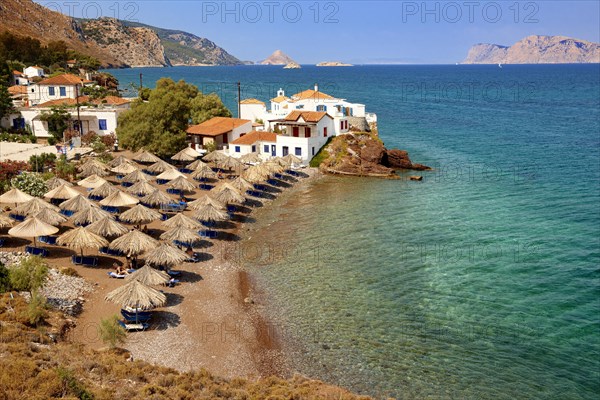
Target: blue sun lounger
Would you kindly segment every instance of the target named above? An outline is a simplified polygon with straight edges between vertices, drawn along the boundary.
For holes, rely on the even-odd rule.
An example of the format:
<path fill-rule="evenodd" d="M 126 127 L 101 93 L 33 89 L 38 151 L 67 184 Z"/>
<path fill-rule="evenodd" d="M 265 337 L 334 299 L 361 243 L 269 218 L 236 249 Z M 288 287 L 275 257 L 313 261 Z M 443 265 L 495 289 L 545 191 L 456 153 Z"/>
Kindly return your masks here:
<path fill-rule="evenodd" d="M 43 257 L 47 257 L 49 255 L 49 251 L 47 249 L 31 246 L 27 246 L 26 245 L 25 252 L 29 254 Z"/>
<path fill-rule="evenodd" d="M 124 329 L 127 331 L 143 331 L 148 329 L 150 324 L 146 323 L 137 323 L 139 324 L 134 323 L 130 323 L 122 321 L 118 321 L 119 325 Z"/>
<path fill-rule="evenodd" d="M 84 256 L 76 256 L 74 255 L 70 258 L 72 259 L 72 263 L 76 265 L 80 265 L 90 267 L 94 267 L 98 265 L 98 258 L 96 257 Z"/>
<path fill-rule="evenodd" d="M 41 236 L 37 238 L 40 242 L 51 245 L 56 245 L 57 236 Z"/>

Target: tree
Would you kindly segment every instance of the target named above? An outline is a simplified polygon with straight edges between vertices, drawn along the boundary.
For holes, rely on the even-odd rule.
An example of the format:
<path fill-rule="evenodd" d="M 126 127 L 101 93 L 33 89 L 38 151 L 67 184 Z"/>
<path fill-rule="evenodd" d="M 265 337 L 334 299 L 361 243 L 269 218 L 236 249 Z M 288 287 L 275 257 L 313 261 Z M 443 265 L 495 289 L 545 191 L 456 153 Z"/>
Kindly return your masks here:
<path fill-rule="evenodd" d="M 14 108 L 13 106 L 12 97 L 8 91 L 8 87 L 2 82 L 0 82 L 0 119 L 8 115 L 12 112 Z"/>
<path fill-rule="evenodd" d="M 19 263 L 11 268 L 9 273 L 11 286 L 14 290 L 21 291 L 27 291 L 31 293 L 42 286 L 48 274 L 48 266 L 40 256 L 30 256 L 29 257 L 21 259 Z"/>
<path fill-rule="evenodd" d="M 62 140 L 64 131 L 69 127 L 69 122 L 71 118 L 69 113 L 65 107 L 51 107 L 51 113 L 45 112 L 40 115 L 40 120 L 47 122 L 49 131 L 53 136 L 56 140 Z"/>
<path fill-rule="evenodd" d="M 220 98 L 214 93 L 206 95 L 199 94 L 192 101 L 192 119 L 195 124 L 198 124 L 217 116 L 226 117 L 231 117 L 232 115 L 222 102 Z"/>
<path fill-rule="evenodd" d="M 11 180 L 12 186 L 21 190 L 24 192 L 36 197 L 42 197 L 48 190 L 44 180 L 39 174 L 30 172 L 23 172 L 12 179 Z"/>
<path fill-rule="evenodd" d="M 126 333 L 124 329 L 118 324 L 118 315 L 114 315 L 110 317 L 101 320 L 98 328 L 98 332 L 102 341 L 112 349 L 113 349 L 119 344 L 123 343 L 126 337 Z"/>
<path fill-rule="evenodd" d="M 39 155 L 32 155 L 29 160 L 29 163 L 31 167 L 32 171 L 37 172 L 45 172 L 44 171 L 54 167 L 57 159 L 56 154 L 52 153 L 43 153 Z"/>
<path fill-rule="evenodd" d="M 34 326 L 38 326 L 45 321 L 48 316 L 47 310 L 48 306 L 46 302 L 46 298 L 42 295 L 36 290 L 31 294 L 31 298 L 27 307 L 26 314 L 30 325 Z"/>
<path fill-rule="evenodd" d="M 66 155 L 62 154 L 60 158 L 56 163 L 55 168 L 56 175 L 61 178 L 69 180 L 75 177 L 76 173 L 76 168 L 74 164 L 67 160 Z"/>

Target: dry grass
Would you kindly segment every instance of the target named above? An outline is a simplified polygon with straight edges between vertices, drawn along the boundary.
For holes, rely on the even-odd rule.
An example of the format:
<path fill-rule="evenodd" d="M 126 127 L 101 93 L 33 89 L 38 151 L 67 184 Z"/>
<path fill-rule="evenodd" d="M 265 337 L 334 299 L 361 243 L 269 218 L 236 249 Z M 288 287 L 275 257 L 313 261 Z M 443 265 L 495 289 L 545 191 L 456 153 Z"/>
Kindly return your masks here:
<path fill-rule="evenodd" d="M 46 325 L 36 328 L 27 325 L 26 303 L 20 296 L 5 294 L 0 299 L 0 399 L 51 399 L 58 398 L 103 399 L 125 398 L 130 399 L 268 399 L 272 400 L 295 399 L 326 399 L 347 400 L 368 398 L 354 395 L 342 389 L 301 377 L 295 377 L 289 380 L 273 377 L 254 381 L 238 378 L 228 380 L 213 376 L 206 370 L 182 373 L 169 368 L 152 365 L 143 361 L 131 361 L 128 352 L 122 349 L 97 351 L 64 340 L 71 322 L 55 311 L 50 312 Z"/>

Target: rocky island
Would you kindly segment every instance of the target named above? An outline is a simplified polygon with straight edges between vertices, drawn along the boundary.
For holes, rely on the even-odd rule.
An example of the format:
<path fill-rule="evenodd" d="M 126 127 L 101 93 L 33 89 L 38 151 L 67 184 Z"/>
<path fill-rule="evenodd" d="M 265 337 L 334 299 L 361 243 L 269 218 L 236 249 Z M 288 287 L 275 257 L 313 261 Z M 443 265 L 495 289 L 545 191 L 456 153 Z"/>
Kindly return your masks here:
<path fill-rule="evenodd" d="M 292 58 L 280 50 L 277 50 L 270 55 L 270 56 L 263 60 L 257 63 L 263 65 L 287 65 L 292 63 L 297 64 Z"/>
<path fill-rule="evenodd" d="M 316 65 L 316 66 L 321 67 L 348 67 L 353 66 L 352 64 L 344 63 L 337 61 L 328 61 L 326 62 L 321 62 L 317 64 Z"/>
<path fill-rule="evenodd" d="M 387 149 L 376 133 L 364 132 L 356 132 L 334 137 L 330 141 L 311 162 L 311 166 L 318 166 L 322 172 L 333 174 L 376 177 L 392 179 L 400 178 L 394 171 L 398 170 L 416 170 L 420 171 L 431 170 L 428 166 L 411 162 L 407 151 L 395 149 Z"/>
<path fill-rule="evenodd" d="M 301 67 L 298 63 L 294 62 L 290 62 L 292 63 L 289 63 L 285 66 L 282 68 L 287 69 L 300 69 Z"/>

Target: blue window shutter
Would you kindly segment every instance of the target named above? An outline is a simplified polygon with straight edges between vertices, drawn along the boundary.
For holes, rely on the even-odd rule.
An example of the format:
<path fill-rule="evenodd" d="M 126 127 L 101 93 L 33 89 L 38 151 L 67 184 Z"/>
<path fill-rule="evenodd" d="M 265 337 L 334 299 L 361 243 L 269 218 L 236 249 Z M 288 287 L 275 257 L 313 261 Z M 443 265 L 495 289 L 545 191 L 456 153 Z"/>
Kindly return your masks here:
<path fill-rule="evenodd" d="M 107 120 L 105 119 L 99 119 L 99 130 L 107 130 Z"/>
<path fill-rule="evenodd" d="M 50 96 L 54 96 L 55 94 L 55 88 L 53 87 L 49 87 L 49 94 Z"/>
<path fill-rule="evenodd" d="M 269 152 L 269 145 L 264 145 L 264 152 L 267 153 Z"/>
<path fill-rule="evenodd" d="M 241 150 L 240 151 L 240 146 L 235 146 L 235 152 L 239 153 Z"/>
<path fill-rule="evenodd" d="M 254 145 L 252 145 L 252 152 L 256 152 L 256 146 Z"/>
<path fill-rule="evenodd" d="M 302 154 L 301 147 L 296 147 L 295 150 L 295 155 L 297 156 L 301 156 Z"/>
<path fill-rule="evenodd" d="M 60 96 L 66 96 L 66 88 L 64 87 L 59 87 L 59 90 Z"/>

